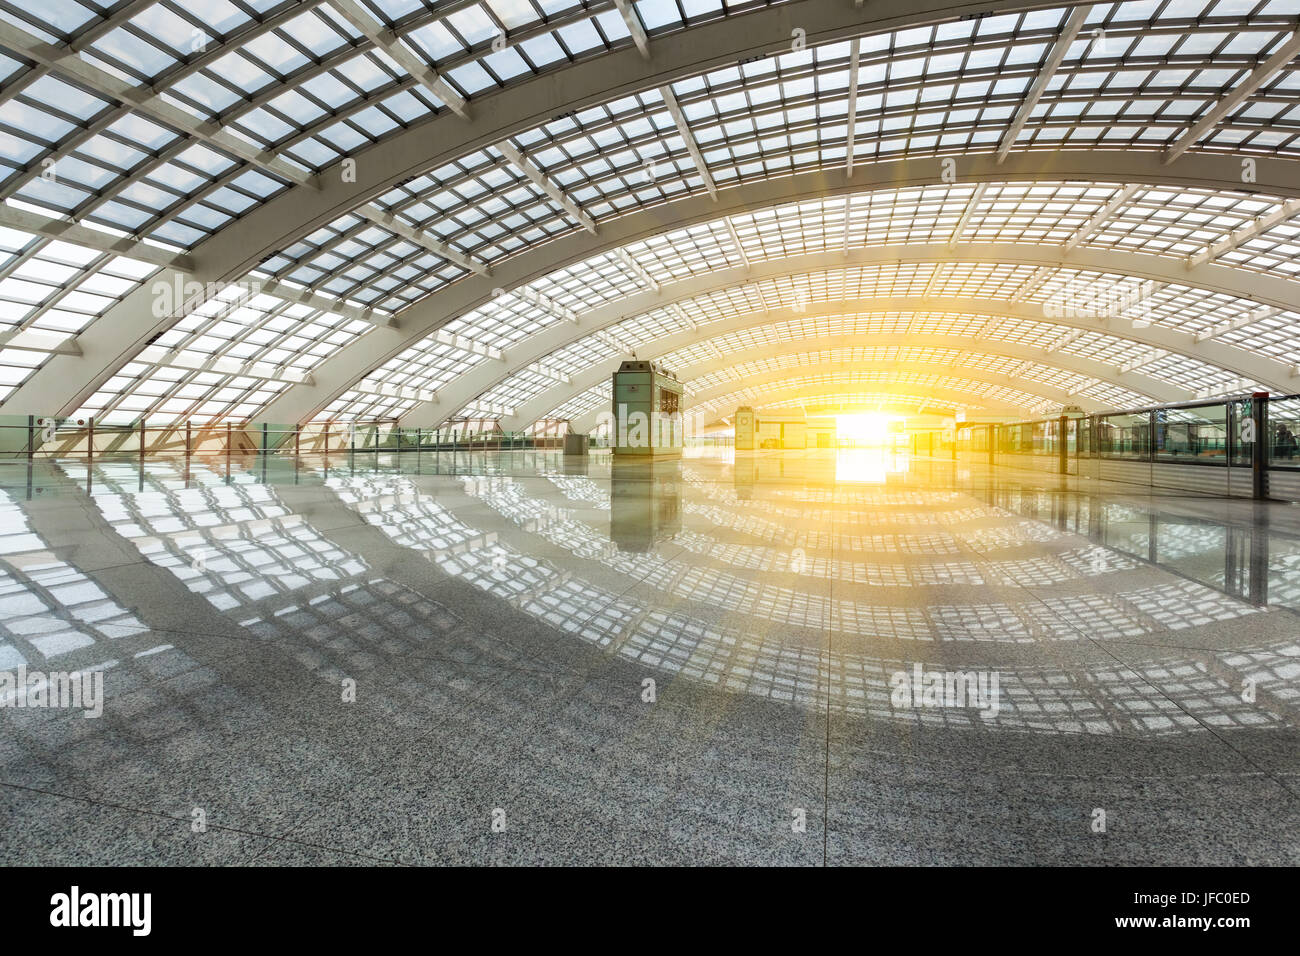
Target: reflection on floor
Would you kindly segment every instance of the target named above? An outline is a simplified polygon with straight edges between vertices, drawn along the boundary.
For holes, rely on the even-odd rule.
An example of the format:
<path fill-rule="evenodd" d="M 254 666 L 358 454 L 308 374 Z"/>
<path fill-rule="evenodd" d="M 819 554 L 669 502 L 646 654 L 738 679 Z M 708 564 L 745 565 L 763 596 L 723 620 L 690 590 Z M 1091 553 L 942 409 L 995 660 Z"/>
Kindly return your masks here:
<path fill-rule="evenodd" d="M 616 862 L 621 863 L 1300 863 L 1300 519 L 1287 505 L 1152 497 L 870 452 L 713 452 L 655 465 L 531 452 L 252 460 L 45 462 L 0 465 L 0 859 L 34 863 Z M 104 672 L 103 717 L 83 720 L 81 709 L 38 706 L 2 674 Z"/>

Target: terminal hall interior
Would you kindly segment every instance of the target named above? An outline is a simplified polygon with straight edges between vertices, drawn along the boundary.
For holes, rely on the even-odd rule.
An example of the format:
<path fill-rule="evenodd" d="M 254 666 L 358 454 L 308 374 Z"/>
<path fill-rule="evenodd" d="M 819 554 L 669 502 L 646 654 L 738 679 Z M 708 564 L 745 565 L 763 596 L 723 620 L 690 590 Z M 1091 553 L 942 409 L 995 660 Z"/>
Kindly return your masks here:
<path fill-rule="evenodd" d="M 0 864 L 23 865 L 653 864 L 658 865 L 1275 865 L 1300 856 L 1300 0 L 152 0 L 0 0 Z"/>

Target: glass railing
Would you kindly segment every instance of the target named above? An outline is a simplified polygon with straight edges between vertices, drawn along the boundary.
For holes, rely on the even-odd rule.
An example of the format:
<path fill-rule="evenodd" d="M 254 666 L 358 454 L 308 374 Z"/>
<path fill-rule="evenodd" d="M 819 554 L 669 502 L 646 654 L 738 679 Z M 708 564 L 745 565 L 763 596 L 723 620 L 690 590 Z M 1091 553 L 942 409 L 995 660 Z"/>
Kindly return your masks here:
<path fill-rule="evenodd" d="M 105 423 L 90 419 L 67 419 L 30 416 L 0 416 L 0 460 L 56 458 L 117 459 L 129 457 L 206 457 L 264 455 L 297 455 L 390 452 L 563 449 L 563 437 L 531 435 L 523 432 L 475 431 L 453 427 L 410 428 L 391 421 L 315 422 L 302 425 L 256 422 L 244 424 L 183 422 L 177 423 Z"/>
<path fill-rule="evenodd" d="M 1300 396 L 1292 396 L 1270 401 L 1268 407 L 1269 459 L 1270 468 L 1300 469 L 1300 404 Z"/>
<path fill-rule="evenodd" d="M 1066 417 L 1063 439 L 1061 432 L 1062 418 L 998 424 L 962 423 L 957 426 L 959 451 L 986 451 L 991 440 L 996 454 L 1011 455 L 1060 456 L 1062 439 L 1067 457 L 1096 458 L 1218 466 L 1250 467 L 1255 437 L 1254 397 L 1236 397 L 1222 400 Z M 1300 395 L 1265 398 L 1263 416 L 1268 468 L 1300 470 Z"/>

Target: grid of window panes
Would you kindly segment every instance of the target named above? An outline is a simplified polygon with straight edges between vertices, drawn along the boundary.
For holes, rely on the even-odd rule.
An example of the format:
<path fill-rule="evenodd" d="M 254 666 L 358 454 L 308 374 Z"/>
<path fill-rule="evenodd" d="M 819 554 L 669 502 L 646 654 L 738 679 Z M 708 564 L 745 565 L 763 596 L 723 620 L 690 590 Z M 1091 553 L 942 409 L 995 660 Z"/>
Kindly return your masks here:
<path fill-rule="evenodd" d="M 326 3 L 264 2 L 253 12 L 225 5 L 199 12 L 166 0 L 121 6 L 103 17 L 73 2 L 46 9 L 0 5 L 0 15 L 34 42 L 71 44 L 80 54 L 47 67 L 0 55 L 8 96 L 0 108 L 0 198 L 185 249 L 317 170 L 445 111 L 444 105 Z M 1018 148 L 1165 147 L 1294 31 L 1300 18 L 1295 0 L 1183 0 L 1160 6 L 1136 2 L 1095 6 L 1016 142 Z M 1046 58 L 1069 10 L 1052 8 L 871 35 L 858 41 L 857 160 L 993 150 Z M 718 186 L 844 162 L 850 42 L 842 41 L 682 78 L 673 88 Z M 360 8 L 468 99 L 631 41 L 611 3 L 459 2 L 454 4 L 361 0 Z M 703 188 L 703 181 L 656 90 L 581 109 L 509 139 L 596 221 Z M 376 199 L 411 226 L 487 263 L 579 225 L 491 148 L 484 147 Z M 352 213 L 307 237 L 293 237 L 263 269 L 383 309 L 400 309 L 466 273 L 464 269 Z M 1084 244 L 1174 255 L 1193 254 L 1277 205 L 1266 196 L 1140 187 Z M 1055 241 L 1117 195 L 1115 185 L 990 185 L 957 238 L 967 241 Z M 974 189 L 963 184 L 906 190 L 889 209 L 875 195 L 840 203 L 839 232 L 860 243 L 935 240 L 957 222 Z M 1300 154 L 1300 108 L 1293 102 L 1297 71 L 1292 63 L 1234 108 L 1193 149 L 1262 155 Z M 653 38 L 764 4 L 642 2 L 632 4 Z M 85 70 L 109 73 L 158 94 L 196 124 L 176 126 L 94 90 Z M 1286 273 L 1297 233 L 1292 222 L 1244 243 L 1224 260 L 1245 268 Z M 782 212 L 782 228 L 755 236 L 756 254 L 835 246 L 835 217 L 823 214 L 822 234 Z M 1283 333 L 1295 313 L 1280 313 L 1222 333 L 1223 341 L 1290 359 L 1296 350 Z M 232 416 L 282 389 L 208 382 Z M 5 379 L 19 379 L 48 353 L 44 344 L 5 355 Z M 1172 321 L 1185 311 L 1166 296 L 1156 304 Z M 277 158 L 249 162 L 235 141 Z M 1215 328 L 1232 302 L 1199 317 Z M 133 368 L 128 380 L 159 382 Z M 494 49 L 493 38 L 503 30 L 507 49 Z M 201 122 L 226 127 L 214 135 Z"/>
<path fill-rule="evenodd" d="M 259 263 L 258 271 L 277 281 L 287 281 L 338 298 L 360 303 L 387 313 L 395 312 L 452 281 L 467 275 L 467 271 L 410 239 L 398 235 L 357 213 L 347 213 Z"/>
<path fill-rule="evenodd" d="M 1065 243 L 1110 201 L 1120 198 L 1121 187 L 1113 184 L 1048 183 L 990 185 L 976 197 L 973 186 L 945 185 L 863 193 L 846 199 L 821 199 L 771 208 L 731 219 L 749 258 L 783 258 L 833 249 L 951 241 L 976 242 Z M 262 265 L 271 275 L 318 287 L 323 291 L 395 311 L 467 273 L 363 218 L 350 213 Z M 1082 239 L 1084 245 L 1186 257 L 1276 207 L 1278 201 L 1241 192 L 1142 188 L 1132 192 L 1097 231 Z M 536 187 L 484 160 L 485 172 L 458 187 L 484 197 L 487 208 L 463 212 L 457 220 L 442 214 L 452 192 L 439 181 L 420 194 L 413 182 L 393 191 L 412 198 L 400 214 L 406 223 L 488 265 L 517 250 L 544 240 L 553 233 L 532 233 L 520 203 L 550 203 Z M 723 222 L 714 222 L 627 247 L 628 254 L 658 283 L 741 262 Z M 632 278 L 598 256 L 573 276 L 564 269 L 534 287 L 572 309 L 591 308 L 611 282 L 627 285 Z M 487 183 L 505 176 L 512 184 L 501 196 L 486 194 Z M 490 239 L 510 245 L 484 253 L 478 246 Z M 1268 270 L 1273 259 L 1259 259 L 1259 268 Z M 1284 236 L 1272 245 L 1285 252 Z M 970 206 L 959 236 L 957 227 Z"/>
<path fill-rule="evenodd" d="M 107 423 L 143 420 L 172 421 L 188 419 L 204 423 L 224 418 L 250 419 L 270 398 L 292 384 L 309 381 L 313 369 L 331 354 L 374 328 L 367 322 L 270 296 L 241 286 L 229 286 L 172 326 L 95 392 L 75 414 L 79 417 L 92 416 Z"/>
<path fill-rule="evenodd" d="M 1272 399 L 1268 403 L 1269 457 L 1270 467 L 1296 468 L 1300 466 L 1300 396 L 1288 396 Z"/>
<path fill-rule="evenodd" d="M 164 96 L 197 126 L 217 122 L 260 153 L 274 153 L 288 175 L 270 174 L 196 131 L 175 128 L 143 113 L 122 111 L 110 96 L 88 93 L 86 83 L 70 82 L 67 68 L 39 66 L 0 118 L 16 131 L 3 157 L 14 172 L 4 194 L 188 247 L 304 174 L 319 170 L 446 111 L 447 105 L 327 3 L 262 0 L 253 9 L 220 2 L 200 8 L 166 0 L 157 3 L 128 3 L 102 17 L 90 6 L 67 2 L 43 8 L 5 4 L 1 14 L 20 31 L 23 45 L 68 43 L 80 53 L 82 79 L 103 74 Z M 611 2 L 482 2 L 423 3 L 400 0 L 367 0 L 353 5 L 379 28 L 394 30 L 406 52 L 437 68 L 440 79 L 468 100 L 631 41 L 628 28 Z M 740 5 L 695 4 L 688 21 L 673 4 L 638 4 L 659 33 L 766 5 L 754 0 Z M 40 160 L 56 153 L 65 167 L 56 183 L 42 177 Z M 21 61 L 5 56 L 0 62 L 6 76 L 21 74 Z M 505 50 L 493 48 L 498 33 L 509 42 Z"/>
<path fill-rule="evenodd" d="M 746 404 L 762 398 L 764 403 L 771 401 L 780 392 L 805 391 L 808 395 L 823 394 L 826 387 L 862 392 L 879 391 L 871 386 L 897 387 L 903 395 L 920 397 L 921 402 L 951 404 L 951 397 L 945 394 L 951 391 L 955 395 L 977 397 L 962 403 L 976 408 L 985 399 L 1005 405 L 1013 405 L 1031 409 L 1043 402 L 1042 396 L 1012 387 L 972 381 L 955 376 L 931 375 L 916 373 L 890 374 L 886 372 L 860 371 L 846 371 L 803 376 L 793 375 L 780 381 L 779 387 L 762 388 L 746 387 L 700 401 L 695 407 L 724 408 Z"/>
<path fill-rule="evenodd" d="M 886 319 L 869 329 L 834 324 L 845 319 L 793 318 L 815 304 L 879 297 L 919 297 L 928 287 L 933 295 L 1008 300 L 1032 285 L 1024 300 L 1048 313 L 1043 303 L 1069 295 L 1074 288 L 1120 288 L 1118 303 L 1133 283 L 1123 276 L 1060 269 L 1035 284 L 1039 270 L 1026 266 L 950 263 L 939 266 L 903 263 L 758 280 L 697 296 L 656 312 L 676 332 L 689 322 L 706 332 L 710 323 L 732 318 L 738 313 L 768 313 L 788 309 L 789 323 L 800 323 L 809 334 L 826 335 L 847 327 L 855 331 L 979 335 L 1029 344 L 1136 370 L 1149 377 L 1198 394 L 1221 394 L 1254 386 L 1238 375 L 1200 360 L 1146 346 L 1107 331 L 1066 327 L 1031 319 L 932 313 L 910 316 L 897 312 L 892 327 Z M 1229 314 L 1240 315 L 1255 307 L 1244 300 L 1170 285 L 1130 307 L 1151 309 L 1140 314 L 1153 324 L 1190 322 L 1203 327 L 1212 326 Z M 573 352 L 589 354 L 588 367 L 611 354 L 611 341 L 625 343 L 626 352 L 645 342 L 642 316 L 580 340 L 569 348 L 562 370 L 571 377 L 578 369 L 569 359 Z M 503 396 L 530 396 L 541 389 L 535 375 L 531 386 L 519 374 L 506 379 L 485 397 L 500 403 Z M 1121 406 L 1132 403 L 1136 391 L 1118 389 L 1106 401 Z M 643 249 L 639 260 L 653 275 L 662 260 L 651 260 Z M 668 368 L 681 368 L 685 364 L 675 357 L 664 359 Z M 833 211 L 835 204 L 826 202 L 822 208 Z"/>
<path fill-rule="evenodd" d="M 1034 381 L 1109 405 L 1142 403 L 1138 393 L 1072 372 L 1035 365 L 1022 369 L 1026 362 L 1022 359 L 982 354 L 973 350 L 882 347 L 812 349 L 808 351 L 769 356 L 727 366 L 690 379 L 693 391 L 701 392 L 733 382 L 741 382 L 761 375 L 770 379 L 773 372 L 793 369 L 812 370 L 836 366 L 862 368 L 873 366 L 904 368 L 929 365 L 947 367 L 960 364 L 961 371 L 970 370 L 981 372 L 986 376 L 1010 376 L 1022 382 Z"/>
<path fill-rule="evenodd" d="M 27 379 L 54 352 L 75 346 L 76 335 L 113 307 L 154 273 L 156 267 L 138 261 L 0 226 L 0 402 Z"/>
<path fill-rule="evenodd" d="M 572 420 L 595 409 L 608 407 L 612 399 L 612 382 L 604 381 L 558 406 L 548 413 L 545 417 L 552 419 Z"/>
<path fill-rule="evenodd" d="M 1167 147 L 1198 114 L 1202 103 L 1215 101 L 1295 28 L 1296 11 L 1290 3 L 1193 3 L 1155 10 L 1142 2 L 1095 7 L 1019 137 L 1019 148 Z M 869 36 L 860 40 L 855 160 L 870 161 L 926 153 L 967 153 L 996 149 L 1068 15 L 1067 9 L 998 16 Z M 850 42 L 788 52 L 678 81 L 673 88 L 714 183 L 720 186 L 846 162 Z M 535 166 L 596 222 L 706 187 L 658 91 L 649 90 L 565 115 L 510 139 Z M 581 227 L 573 217 L 502 166 L 498 152 L 484 149 L 445 166 L 427 182 L 395 191 L 383 204 L 430 224 L 440 237 L 488 263 L 534 240 Z M 1103 244 L 1127 246 L 1146 243 L 1178 255 L 1196 251 L 1207 220 L 1191 210 L 1202 196 L 1181 190 L 1149 189 L 1136 194 L 1131 216 L 1103 232 Z M 1264 152 L 1294 149 L 1300 124 L 1284 70 L 1204 139 L 1203 147 Z M 1014 214 L 1024 187 L 994 188 L 1000 207 L 968 226 L 975 241 L 1027 228 Z M 1038 195 L 1070 211 L 1077 228 L 1107 200 L 1105 189 L 1039 191 Z M 935 208 L 918 217 L 896 214 L 894 233 L 948 237 L 960 214 Z M 1216 202 L 1209 214 L 1226 231 L 1262 212 L 1268 201 L 1243 194 Z M 1221 19 L 1196 29 L 1192 7 Z M 850 210 L 850 232 L 865 210 Z M 421 188 L 437 197 L 435 204 L 423 203 Z M 1029 231 L 1051 235 L 1053 228 L 1029 226 Z M 952 190 L 967 197 L 973 186 Z M 878 220 L 866 234 L 885 228 Z"/>
<path fill-rule="evenodd" d="M 665 354 L 661 361 L 669 368 L 680 372 L 694 365 L 739 352 L 786 347 L 793 342 L 840 336 L 952 336 L 955 348 L 972 349 L 973 343 L 958 340 L 978 337 L 983 343 L 1005 342 L 1100 362 L 1117 368 L 1150 355 L 1150 347 L 1109 333 L 1056 325 L 1048 321 L 1036 321 L 998 316 L 943 312 L 905 313 L 884 313 L 811 316 L 752 326 L 722 333 Z M 1153 377 L 1187 388 L 1219 387 L 1226 391 L 1235 386 L 1238 376 L 1195 358 L 1186 358 L 1160 350 L 1158 358 L 1149 358 L 1146 365 L 1160 365 Z M 1051 366 L 1050 356 L 1043 355 L 1042 362 Z"/>

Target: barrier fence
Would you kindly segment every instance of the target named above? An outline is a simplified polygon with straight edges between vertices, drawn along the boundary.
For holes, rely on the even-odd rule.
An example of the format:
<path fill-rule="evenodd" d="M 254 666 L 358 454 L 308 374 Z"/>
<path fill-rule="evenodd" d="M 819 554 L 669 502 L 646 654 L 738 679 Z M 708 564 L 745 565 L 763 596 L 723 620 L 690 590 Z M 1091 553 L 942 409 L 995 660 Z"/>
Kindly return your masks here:
<path fill-rule="evenodd" d="M 303 455 L 348 452 L 373 452 L 563 449 L 564 436 L 496 431 L 475 431 L 450 426 L 439 428 L 409 428 L 393 422 L 325 422 L 302 425 L 207 423 L 186 422 L 151 425 L 145 422 L 105 424 L 92 419 L 58 419 L 29 416 L 0 416 L 0 459 L 194 456 Z"/>
<path fill-rule="evenodd" d="M 1026 467 L 1036 470 L 1240 497 L 1300 499 L 1300 395 L 1273 397 L 1263 392 L 1217 400 L 1084 415 L 1064 415 L 1040 420 L 1000 424 L 958 423 L 951 449 L 953 457 Z"/>

